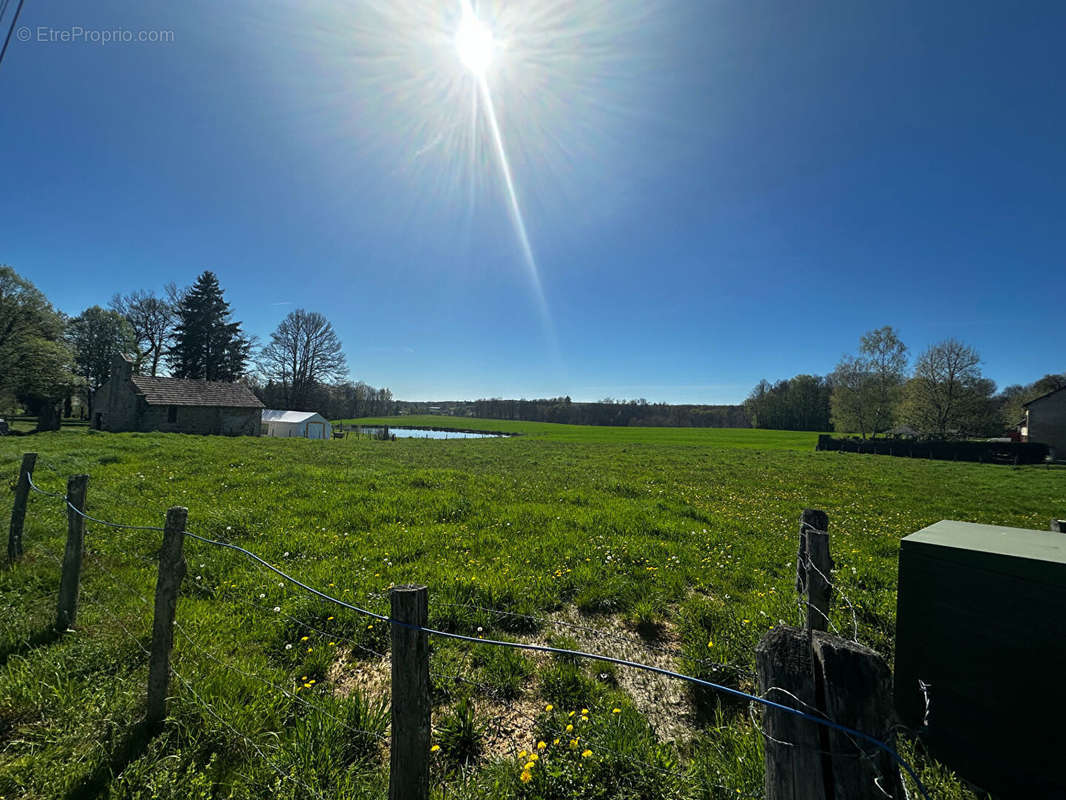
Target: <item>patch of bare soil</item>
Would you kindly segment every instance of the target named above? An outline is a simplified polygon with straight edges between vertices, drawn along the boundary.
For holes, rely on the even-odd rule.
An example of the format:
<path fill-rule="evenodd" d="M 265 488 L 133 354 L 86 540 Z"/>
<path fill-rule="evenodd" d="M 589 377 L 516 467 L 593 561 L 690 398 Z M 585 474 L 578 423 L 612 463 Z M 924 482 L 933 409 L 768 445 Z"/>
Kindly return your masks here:
<path fill-rule="evenodd" d="M 580 649 L 675 671 L 678 666 L 675 651 L 679 650 L 679 638 L 674 624 L 666 621 L 658 630 L 654 641 L 645 640 L 618 616 L 582 617 L 575 607 L 570 606 L 549 617 L 553 622 L 564 623 L 557 628 L 578 642 Z M 632 698 L 637 708 L 650 723 L 661 741 L 679 741 L 689 738 L 695 726 L 695 714 L 682 681 L 632 667 L 616 666 L 614 670 L 618 685 Z"/>

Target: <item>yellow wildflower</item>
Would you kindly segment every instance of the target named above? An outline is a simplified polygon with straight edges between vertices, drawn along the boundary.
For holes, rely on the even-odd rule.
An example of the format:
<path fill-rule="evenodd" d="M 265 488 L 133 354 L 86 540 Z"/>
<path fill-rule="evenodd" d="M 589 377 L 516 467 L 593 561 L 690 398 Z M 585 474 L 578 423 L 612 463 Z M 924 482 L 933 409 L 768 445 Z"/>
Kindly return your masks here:
<path fill-rule="evenodd" d="M 430 752 L 434 753 L 439 751 L 440 750 L 440 746 L 436 744 L 435 744 L 430 748 Z"/>
<path fill-rule="evenodd" d="M 572 724 L 568 724 L 565 729 L 568 733 L 572 731 L 573 731 L 573 726 Z"/>
<path fill-rule="evenodd" d="M 531 781 L 532 777 L 531 773 L 524 771 L 520 774 L 520 779 L 523 783 L 527 783 Z"/>
<path fill-rule="evenodd" d="M 524 749 L 520 751 L 518 755 L 519 759 L 521 759 L 525 758 L 528 753 L 525 749 Z"/>
<path fill-rule="evenodd" d="M 709 640 L 707 644 L 708 649 L 709 648 L 713 648 L 714 645 L 713 640 Z"/>
<path fill-rule="evenodd" d="M 538 750 L 542 750 L 546 748 L 546 743 L 543 741 L 539 741 L 537 744 L 537 748 Z"/>
<path fill-rule="evenodd" d="M 525 765 L 524 770 L 524 771 L 528 772 L 532 770 L 535 765 L 535 764 L 532 760 Z"/>
<path fill-rule="evenodd" d="M 548 704 L 544 707 L 546 712 L 550 712 L 553 710 L 554 706 L 552 704 Z"/>
<path fill-rule="evenodd" d="M 581 710 L 581 714 L 583 715 L 587 715 L 589 714 L 589 710 L 586 708 L 582 708 Z"/>
<path fill-rule="evenodd" d="M 570 744 L 569 745 L 571 749 L 576 749 L 578 745 L 579 740 L 576 738 L 570 740 Z"/>
<path fill-rule="evenodd" d="M 529 756 L 530 760 L 531 763 L 536 761 L 539 760 L 539 755 L 536 753 L 531 753 L 530 758 Z"/>
<path fill-rule="evenodd" d="M 621 709 L 617 707 L 616 707 L 612 709 L 612 713 L 616 714 L 621 713 Z"/>
<path fill-rule="evenodd" d="M 581 753 L 581 757 L 583 758 L 587 758 L 591 756 L 592 755 L 592 751 L 588 749 L 586 749 Z"/>

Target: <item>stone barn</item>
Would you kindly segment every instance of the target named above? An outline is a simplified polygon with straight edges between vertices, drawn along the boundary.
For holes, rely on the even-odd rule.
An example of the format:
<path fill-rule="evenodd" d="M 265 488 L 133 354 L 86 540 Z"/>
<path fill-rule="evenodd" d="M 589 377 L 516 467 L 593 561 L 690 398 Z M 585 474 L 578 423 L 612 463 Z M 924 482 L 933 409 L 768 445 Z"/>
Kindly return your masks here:
<path fill-rule="evenodd" d="M 133 363 L 127 356 L 117 356 L 113 362 L 110 379 L 94 394 L 92 428 L 115 432 L 139 431 L 144 432 L 157 431 L 178 433 L 256 436 L 260 434 L 262 404 L 250 389 L 243 384 L 133 375 Z"/>
<path fill-rule="evenodd" d="M 1051 448 L 1053 457 L 1060 459 L 1066 458 L 1066 386 L 1041 396 L 1024 404 L 1025 414 L 1022 430 L 1023 440 L 1047 444 Z"/>

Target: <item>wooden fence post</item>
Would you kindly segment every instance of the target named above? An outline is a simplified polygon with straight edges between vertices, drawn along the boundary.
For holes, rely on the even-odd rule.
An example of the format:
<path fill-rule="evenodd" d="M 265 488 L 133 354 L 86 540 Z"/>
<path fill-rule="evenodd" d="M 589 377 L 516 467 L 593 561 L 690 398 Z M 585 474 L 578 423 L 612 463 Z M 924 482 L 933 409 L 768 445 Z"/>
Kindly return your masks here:
<path fill-rule="evenodd" d="M 81 515 L 85 508 L 88 475 L 75 475 L 68 479 L 66 496 L 67 500 L 68 532 L 62 567 L 62 571 L 57 612 L 56 629 L 64 632 L 73 625 L 76 619 L 85 527 L 85 518 Z"/>
<path fill-rule="evenodd" d="M 818 725 L 782 711 L 768 708 L 763 716 L 765 769 L 764 788 L 766 800 L 825 800 L 825 778 L 823 774 L 822 739 Z M 806 711 L 817 708 L 812 651 L 807 632 L 791 627 L 781 626 L 773 629 L 764 635 L 756 647 L 756 662 L 760 695 L 769 700 Z"/>
<path fill-rule="evenodd" d="M 806 509 L 801 513 L 796 585 L 801 597 L 806 601 L 806 629 L 824 631 L 828 629 L 830 602 L 832 588 L 828 579 L 833 566 L 829 551 L 828 516 L 823 510 Z"/>
<path fill-rule="evenodd" d="M 22 459 L 18 481 L 16 486 L 10 521 L 8 545 L 8 558 L 11 563 L 22 557 L 23 552 L 22 537 L 28 495 L 30 490 L 29 477 L 34 470 L 37 453 L 25 453 Z"/>
<path fill-rule="evenodd" d="M 424 632 L 394 623 L 391 629 L 391 693 L 391 743 L 389 800 L 427 800 L 429 793 L 430 701 L 428 636 Z M 428 592 L 425 586 L 395 586 L 391 592 L 391 616 L 395 621 L 423 628 L 428 622 Z"/>
<path fill-rule="evenodd" d="M 149 662 L 148 695 L 146 722 L 149 730 L 157 730 L 162 724 L 166 715 L 166 702 L 170 673 L 169 662 L 173 641 L 173 625 L 176 611 L 177 595 L 186 570 L 183 554 L 184 533 L 188 510 L 183 507 L 171 507 L 167 513 L 158 568 L 151 649 Z"/>
<path fill-rule="evenodd" d="M 806 628 L 779 626 L 763 636 L 756 648 L 756 665 L 761 696 L 819 718 L 823 718 L 891 743 L 893 714 L 891 672 L 882 658 L 869 648 L 826 633 L 831 589 L 828 578 L 833 565 L 829 554 L 828 517 L 823 511 L 807 509 L 802 512 L 796 586 L 801 597 L 807 600 Z M 898 769 L 890 756 L 873 744 L 781 710 L 768 708 L 764 715 L 766 800 L 879 800 L 902 797 Z"/>

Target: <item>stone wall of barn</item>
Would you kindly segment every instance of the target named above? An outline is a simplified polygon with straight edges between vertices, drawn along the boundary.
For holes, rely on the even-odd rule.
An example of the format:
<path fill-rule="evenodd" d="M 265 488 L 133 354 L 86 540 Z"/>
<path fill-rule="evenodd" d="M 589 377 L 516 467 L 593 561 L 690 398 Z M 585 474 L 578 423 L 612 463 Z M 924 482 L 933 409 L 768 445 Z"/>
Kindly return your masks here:
<path fill-rule="evenodd" d="M 260 432 L 261 418 L 261 410 L 257 408 L 238 408 L 191 406 L 149 406 L 140 398 L 139 403 L 140 407 L 135 430 L 146 432 L 154 431 L 179 433 L 225 435 L 243 435 L 258 436 Z M 170 422 L 172 408 L 174 421 Z"/>

